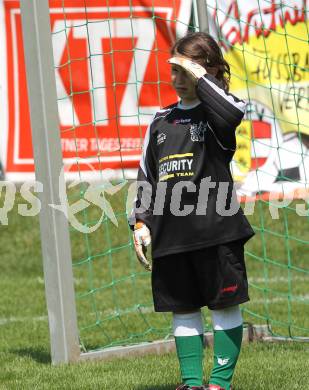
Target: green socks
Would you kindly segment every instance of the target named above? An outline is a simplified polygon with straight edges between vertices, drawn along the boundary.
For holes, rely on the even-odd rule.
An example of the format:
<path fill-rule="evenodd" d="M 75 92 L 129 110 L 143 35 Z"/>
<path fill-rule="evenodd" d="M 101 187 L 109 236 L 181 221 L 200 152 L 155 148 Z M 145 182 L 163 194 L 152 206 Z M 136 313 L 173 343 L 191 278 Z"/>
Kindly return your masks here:
<path fill-rule="evenodd" d="M 203 334 L 193 336 L 187 336 L 175 337 L 176 348 L 182 377 L 183 383 L 192 386 L 201 386 L 203 379 Z"/>
<path fill-rule="evenodd" d="M 242 341 L 243 329 L 241 313 L 238 305 L 222 310 L 211 310 L 214 332 L 214 365 L 209 382 L 210 384 L 219 386 L 226 390 L 230 390 L 230 386 L 234 371 L 240 351 Z M 173 313 L 173 325 L 177 354 L 180 366 L 181 374 L 183 383 L 192 387 L 197 386 L 202 386 L 203 382 L 203 325 L 201 311 L 183 314 Z"/>
<path fill-rule="evenodd" d="M 209 383 L 212 384 L 219 385 L 226 390 L 230 390 L 230 385 L 232 378 L 239 354 L 242 340 L 243 328 L 242 325 L 233 329 L 223 330 L 214 330 L 214 364 Z M 200 335 L 175 337 L 176 347 L 183 383 L 192 386 L 201 386 L 203 379 L 203 334 Z"/>
<path fill-rule="evenodd" d="M 230 329 L 226 330 L 214 330 L 214 365 L 209 382 L 211 384 L 219 385 L 226 390 L 230 390 L 230 385 L 234 371 L 240 351 L 242 341 L 243 329 L 243 325 Z"/>

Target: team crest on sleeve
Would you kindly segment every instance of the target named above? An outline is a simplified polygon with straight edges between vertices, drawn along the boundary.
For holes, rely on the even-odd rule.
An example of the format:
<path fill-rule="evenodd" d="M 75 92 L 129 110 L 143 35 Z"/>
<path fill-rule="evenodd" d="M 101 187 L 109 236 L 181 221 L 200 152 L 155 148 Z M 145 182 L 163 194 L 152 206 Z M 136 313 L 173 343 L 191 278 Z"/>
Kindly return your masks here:
<path fill-rule="evenodd" d="M 194 142 L 200 142 L 204 141 L 206 129 L 207 129 L 207 124 L 206 124 L 201 121 L 199 124 L 194 123 L 193 125 L 192 123 L 189 129 L 191 136 L 191 140 Z"/>
<path fill-rule="evenodd" d="M 166 134 L 162 133 L 161 133 L 157 135 L 157 145 L 158 145 L 164 142 L 166 138 Z"/>

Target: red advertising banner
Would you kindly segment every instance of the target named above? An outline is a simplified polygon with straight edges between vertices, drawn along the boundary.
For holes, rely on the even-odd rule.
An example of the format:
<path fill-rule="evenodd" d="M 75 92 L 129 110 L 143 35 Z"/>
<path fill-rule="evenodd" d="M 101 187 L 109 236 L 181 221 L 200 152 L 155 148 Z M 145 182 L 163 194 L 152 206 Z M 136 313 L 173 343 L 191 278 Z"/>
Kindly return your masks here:
<path fill-rule="evenodd" d="M 80 165 L 78 169 L 89 169 L 88 163 L 97 168 L 125 168 L 136 167 L 140 158 L 141 145 L 148 123 L 156 110 L 175 101 L 176 96 L 170 85 L 170 74 L 166 61 L 169 56 L 169 49 L 177 34 L 184 34 L 191 14 L 191 1 L 177 0 L 134 0 L 130 2 L 126 0 L 110 0 L 107 7 L 103 0 L 50 0 L 50 11 L 53 47 L 63 156 L 66 162 Z M 14 172 L 25 173 L 34 171 L 29 112 L 22 36 L 21 17 L 18 1 L 3 0 L 5 26 L 6 50 L 7 108 L 7 133 L 1 138 L 6 141 L 5 168 L 7 174 Z"/>

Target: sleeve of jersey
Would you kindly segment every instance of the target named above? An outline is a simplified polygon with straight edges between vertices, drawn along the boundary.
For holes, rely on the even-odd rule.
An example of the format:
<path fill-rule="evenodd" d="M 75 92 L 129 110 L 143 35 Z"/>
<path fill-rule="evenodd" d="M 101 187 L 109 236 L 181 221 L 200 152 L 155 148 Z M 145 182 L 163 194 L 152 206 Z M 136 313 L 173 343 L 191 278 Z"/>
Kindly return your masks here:
<path fill-rule="evenodd" d="M 141 158 L 137 178 L 137 191 L 133 206 L 132 211 L 128 219 L 129 226 L 133 231 L 136 221 L 141 221 L 145 223 L 150 230 L 151 230 L 153 203 L 153 196 L 155 180 L 156 164 L 150 135 L 151 127 L 150 125 L 146 132 L 144 141 L 142 157 Z"/>
<path fill-rule="evenodd" d="M 197 94 L 207 114 L 208 120 L 208 126 L 213 133 L 221 147 L 224 149 L 235 150 L 236 146 L 235 129 L 240 123 L 244 115 L 246 103 L 233 95 L 225 92 L 220 81 L 210 74 L 207 74 L 198 80 L 197 89 Z"/>

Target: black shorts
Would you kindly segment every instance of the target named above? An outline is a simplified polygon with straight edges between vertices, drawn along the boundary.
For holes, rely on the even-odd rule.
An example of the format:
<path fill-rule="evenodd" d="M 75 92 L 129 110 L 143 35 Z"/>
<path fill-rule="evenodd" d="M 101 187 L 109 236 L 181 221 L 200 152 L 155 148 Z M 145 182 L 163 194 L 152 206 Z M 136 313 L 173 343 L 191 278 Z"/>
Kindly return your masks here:
<path fill-rule="evenodd" d="M 152 281 L 152 288 L 155 312 L 177 312 L 194 310 L 206 306 L 212 310 L 222 309 L 243 303 L 249 300 L 248 291 L 248 285 L 246 269 L 244 258 L 244 248 L 243 241 L 236 241 L 216 246 L 193 251 L 170 255 L 153 260 Z"/>

